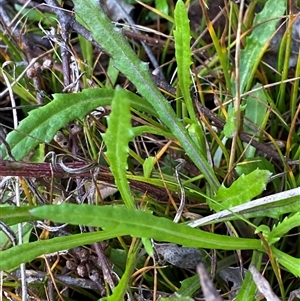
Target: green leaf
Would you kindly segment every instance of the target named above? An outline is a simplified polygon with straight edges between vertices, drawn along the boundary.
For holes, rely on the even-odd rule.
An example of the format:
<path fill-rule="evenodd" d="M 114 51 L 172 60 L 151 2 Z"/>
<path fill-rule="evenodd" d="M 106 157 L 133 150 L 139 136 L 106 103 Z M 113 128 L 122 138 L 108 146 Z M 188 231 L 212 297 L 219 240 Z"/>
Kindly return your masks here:
<path fill-rule="evenodd" d="M 204 156 L 206 156 L 206 152 L 205 139 L 206 139 L 201 126 L 200 127 L 198 123 L 195 123 L 191 122 L 189 127 L 188 130 L 189 134 L 193 140 L 202 152 Z"/>
<path fill-rule="evenodd" d="M 118 29 L 116 29 L 100 6 L 96 1 L 84 0 L 74 0 L 76 14 L 86 23 L 87 27 L 91 30 L 93 38 L 111 55 L 115 62 L 115 67 L 127 77 L 136 87 L 138 91 L 155 109 L 163 123 L 169 128 L 173 135 L 177 138 L 188 155 L 200 170 L 214 191 L 218 190 L 219 183 L 213 170 L 189 136 L 186 130 L 168 102 L 162 95 L 154 84 L 150 76 L 148 66 L 146 63 L 141 62 Z"/>
<path fill-rule="evenodd" d="M 175 139 L 174 135 L 167 131 L 165 131 L 161 129 L 157 128 L 153 126 L 135 126 L 137 127 L 133 127 L 132 130 L 134 134 L 135 137 L 140 136 L 147 133 L 148 134 L 150 133 L 156 135 L 160 135 L 167 138 L 174 139 Z"/>
<path fill-rule="evenodd" d="M 176 296 L 172 296 L 167 298 L 161 298 L 158 300 L 163 301 L 194 301 L 194 299 L 190 297 L 177 295 Z"/>
<path fill-rule="evenodd" d="M 129 150 L 128 144 L 132 140 L 134 136 L 131 125 L 130 100 L 126 91 L 119 88 L 117 88 L 111 105 L 112 109 L 111 113 L 108 118 L 108 127 L 106 132 L 103 136 L 107 150 L 105 154 L 109 160 L 110 169 L 114 176 L 115 182 L 120 192 L 124 202 L 128 208 L 135 208 L 134 201 L 130 191 L 129 183 L 126 177 L 127 161 Z"/>
<path fill-rule="evenodd" d="M 236 120 L 235 122 L 236 116 L 236 109 L 235 107 L 231 107 L 229 110 L 229 114 L 223 129 L 224 135 L 228 138 L 234 137 L 233 136 L 236 131 Z M 240 109 L 241 112 L 245 110 L 246 106 L 244 105 L 245 106 L 241 106 Z"/>
<path fill-rule="evenodd" d="M 178 294 L 186 296 L 192 296 L 195 292 L 199 290 L 200 286 L 199 275 L 195 275 L 181 281 L 181 285 L 178 291 L 177 292 Z"/>
<path fill-rule="evenodd" d="M 143 244 L 145 250 L 149 256 L 153 257 L 154 252 L 151 240 L 148 238 L 143 238 L 142 236 L 142 240 Z"/>
<path fill-rule="evenodd" d="M 35 208 L 34 206 L 24 206 L 20 207 L 14 206 L 9 206 L 3 205 L 5 206 L 0 206 L 1 217 L 1 221 L 7 225 L 14 225 L 18 223 L 33 221 L 39 220 L 38 219 L 30 214 L 29 215 L 29 210 Z"/>
<path fill-rule="evenodd" d="M 240 218 L 239 214 L 242 214 L 243 217 L 247 219 L 255 217 L 269 217 L 279 219 L 283 214 L 295 212 L 300 212 L 300 204 L 299 200 L 300 192 L 300 188 L 296 188 L 290 190 L 271 195 L 258 199 L 254 200 L 249 203 L 242 204 L 235 207 L 231 207 L 230 210 L 224 210 L 206 217 L 191 222 L 188 224 L 192 227 L 195 227 L 207 225 L 224 222 L 224 221 L 239 220 Z"/>
<path fill-rule="evenodd" d="M 112 228 L 117 233 L 119 230 L 121 232 L 115 236 L 126 235 L 130 235 L 136 237 L 152 238 L 158 241 L 166 241 L 192 247 L 232 250 L 237 249 L 262 249 L 261 244 L 259 240 L 253 239 L 248 239 L 226 236 L 210 233 L 200 230 L 191 228 L 185 225 L 177 224 L 170 220 L 153 216 L 150 212 L 146 212 L 138 210 L 134 210 L 121 206 L 98 206 L 82 205 L 64 204 L 57 206 L 45 206 L 34 209 L 30 211 L 33 215 L 43 219 L 49 219 L 56 222 L 75 224 L 80 224 L 90 226 L 101 227 L 108 230 Z"/>
<path fill-rule="evenodd" d="M 267 1 L 262 11 L 256 15 L 253 26 L 253 30 L 250 36 L 246 38 L 246 47 L 241 52 L 240 72 L 241 76 L 240 87 L 242 93 L 243 93 L 247 84 L 247 91 L 251 84 L 258 65 L 264 53 L 267 49 L 267 45 L 275 31 L 277 25 L 279 21 L 285 13 L 286 5 L 286 0 L 277 0 L 275 7 L 273 1 Z"/>
<path fill-rule="evenodd" d="M 193 103 L 190 93 L 190 87 L 192 83 L 191 79 L 190 70 L 192 52 L 190 49 L 190 39 L 191 41 L 189 21 L 186 8 L 184 2 L 181 0 L 177 1 L 174 13 L 176 30 L 174 30 L 175 48 L 175 54 L 177 65 L 177 69 L 180 89 L 183 95 L 184 100 L 189 114 L 192 120 L 197 121 L 197 118 L 194 110 Z"/>
<path fill-rule="evenodd" d="M 140 250 L 139 246 L 135 245 L 133 252 L 128 253 L 128 257 L 126 263 L 126 267 L 121 279 L 118 284 L 113 291 L 112 295 L 106 298 L 104 298 L 104 300 L 111 301 L 120 300 L 124 300 L 124 296 L 128 287 L 128 283 L 130 282 L 130 278 L 135 267 L 136 261 L 136 259 Z"/>
<path fill-rule="evenodd" d="M 53 138 L 57 131 L 68 124 L 71 121 L 82 118 L 97 107 L 111 104 L 115 91 L 111 89 L 86 89 L 79 93 L 61 94 L 54 94 L 53 97 L 54 97 L 53 101 L 42 107 L 30 112 L 28 117 L 21 121 L 17 129 L 8 134 L 6 141 L 7 141 L 11 149 L 12 154 L 17 161 L 22 159 L 41 142 L 49 143 Z M 132 92 L 126 91 L 127 95 L 131 100 L 131 105 L 137 109 L 146 112 L 155 116 L 157 115 L 151 106 L 144 100 L 137 96 Z M 3 144 L 0 148 L 4 158 L 8 159 L 5 147 Z"/>
<path fill-rule="evenodd" d="M 243 160 L 241 163 L 238 163 L 235 169 L 235 170 L 240 177 L 243 174 L 247 175 L 257 169 L 264 170 L 268 170 L 273 174 L 275 173 L 275 169 L 273 164 L 270 163 L 270 161 L 263 157 L 254 157 Z"/>
<path fill-rule="evenodd" d="M 235 128 L 236 110 L 235 108 L 231 108 L 229 111 L 229 114 L 223 129 L 223 134 L 224 132 L 225 137 L 230 138 L 234 135 L 236 129 Z"/>
<path fill-rule="evenodd" d="M 274 256 L 281 265 L 283 266 L 296 276 L 299 277 L 300 277 L 300 268 L 299 270 L 300 264 L 300 260 L 299 258 L 295 258 L 279 250 L 273 246 L 271 246 L 271 250 Z"/>
<path fill-rule="evenodd" d="M 223 184 L 220 188 L 217 194 L 214 198 L 215 202 L 208 200 L 209 205 L 212 210 L 219 211 L 223 209 L 229 209 L 235 206 L 248 202 L 261 193 L 265 188 L 271 174 L 269 171 L 257 169 L 249 174 L 240 176 L 228 189 Z"/>
<path fill-rule="evenodd" d="M 12 86 L 12 91 L 22 99 L 31 104 L 36 104 L 36 96 L 29 91 L 29 89 L 27 89 L 25 84 L 21 81 Z M 11 41 L 5 33 L 4 35 L 2 30 L 0 33 L 0 38 L 10 50 L 13 56 L 11 58 L 12 61 L 21 61 L 23 58 L 18 55 L 20 55 L 20 51 L 16 47 L 15 43 Z M 15 78 L 4 68 L 0 67 L 0 71 L 2 75 L 4 72 L 7 77 L 10 83 L 14 82 Z"/>
<path fill-rule="evenodd" d="M 120 228 L 118 232 L 117 232 L 112 229 L 111 231 L 105 231 L 72 235 L 73 236 L 67 236 L 59 237 L 51 239 L 22 244 L 14 247 L 5 251 L 1 251 L 0 270 L 9 270 L 14 269 L 22 263 L 31 261 L 38 257 L 38 256 L 60 251 L 80 246 L 113 238 L 120 235 Z"/>
<path fill-rule="evenodd" d="M 150 178 L 152 171 L 154 167 L 155 159 L 156 158 L 151 156 L 147 158 L 146 158 L 143 164 L 143 170 L 145 179 L 146 178 Z"/>
<path fill-rule="evenodd" d="M 32 225 L 28 223 L 24 223 L 23 225 L 22 223 L 22 235 L 23 243 L 29 242 L 31 231 L 33 227 Z M 11 242 L 9 239 L 3 231 L 0 231 L 0 250 L 4 250 L 10 248 L 8 247 L 13 247 L 11 246 Z M 19 225 L 18 224 L 10 226 L 10 230 L 15 233 L 15 236 L 18 237 L 19 228 L 18 230 Z M 0 257 L 2 260 L 1 256 L 0 254 Z"/>
<path fill-rule="evenodd" d="M 235 301 L 245 301 L 243 300 L 252 301 L 257 300 L 255 296 L 256 294 L 257 288 L 250 271 L 248 271 L 243 281 L 243 283 L 241 287 L 238 292 L 238 294 L 235 299 Z M 253 265 L 259 270 L 261 266 L 261 264 L 263 253 L 256 251 L 254 251 L 252 257 L 251 264 Z"/>
<path fill-rule="evenodd" d="M 267 239 L 269 244 L 273 244 L 279 240 L 287 233 L 292 229 L 296 227 L 299 227 L 300 223 L 300 212 L 295 212 L 297 213 L 292 214 L 289 216 L 285 217 L 283 221 L 274 226 L 270 233 L 268 234 Z"/>
<path fill-rule="evenodd" d="M 115 64 L 113 59 L 109 59 L 109 62 L 108 67 L 106 72 L 107 74 L 107 79 L 105 85 L 108 88 L 113 88 L 115 85 L 117 81 L 119 75 L 119 71 L 114 67 L 114 63 Z"/>
<path fill-rule="evenodd" d="M 52 14 L 44 12 L 42 12 L 38 9 L 26 8 L 22 5 L 16 4 L 14 4 L 14 6 L 17 12 L 21 14 L 22 18 L 26 18 L 29 21 L 33 21 L 42 22 L 44 27 L 49 27 L 52 25 L 50 21 L 53 16 Z"/>
<path fill-rule="evenodd" d="M 156 9 L 163 13 L 163 14 L 168 15 L 169 15 L 169 5 L 167 0 L 155 0 L 155 5 Z"/>
<path fill-rule="evenodd" d="M 246 107 L 244 115 L 245 121 L 244 119 L 243 127 L 244 131 L 248 134 L 257 137 L 259 137 L 264 128 L 263 122 L 264 122 L 266 116 L 268 103 L 263 89 L 260 89 L 254 92 L 246 98 Z M 246 158 L 254 157 L 256 150 L 253 146 L 248 146 L 246 153 Z M 261 84 L 257 84 L 252 88 L 255 90 L 261 87 Z M 253 127 L 257 125 L 258 130 Z M 254 126 L 249 126 L 252 124 Z M 257 138 L 253 138 L 257 140 Z"/>

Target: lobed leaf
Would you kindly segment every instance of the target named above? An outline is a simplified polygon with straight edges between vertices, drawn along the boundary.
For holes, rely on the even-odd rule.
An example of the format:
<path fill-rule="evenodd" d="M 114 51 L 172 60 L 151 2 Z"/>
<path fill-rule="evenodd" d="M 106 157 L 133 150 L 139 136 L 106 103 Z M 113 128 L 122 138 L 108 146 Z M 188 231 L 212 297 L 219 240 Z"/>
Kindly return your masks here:
<path fill-rule="evenodd" d="M 233 207 L 228 210 L 224 210 L 206 217 L 191 222 L 188 224 L 192 227 L 196 227 L 205 225 L 218 223 L 226 221 L 235 220 L 239 220 L 240 218 L 239 213 L 245 218 L 262 217 L 280 218 L 283 214 L 295 212 L 300 212 L 300 204 L 299 200 L 300 192 L 300 187 L 264 197 Z"/>
<path fill-rule="evenodd" d="M 126 177 L 127 161 L 129 150 L 128 144 L 134 137 L 131 124 L 130 100 L 126 91 L 119 88 L 117 88 L 111 105 L 112 109 L 111 113 L 108 118 L 108 127 L 106 132 L 103 136 L 107 150 L 106 155 L 109 160 L 110 169 L 114 176 L 115 182 L 121 194 L 123 200 L 127 207 L 134 209 L 135 207 L 133 198 L 131 194 L 128 181 Z"/>
<path fill-rule="evenodd" d="M 191 118 L 195 121 L 197 120 L 192 101 L 190 93 L 190 87 L 192 83 L 191 79 L 190 70 L 192 52 L 190 49 L 190 38 L 191 40 L 189 21 L 186 8 L 183 1 L 177 1 L 174 13 L 176 30 L 174 30 L 175 48 L 175 54 L 177 65 L 177 69 L 179 82 L 179 86 L 183 96 L 189 114 Z"/>
<path fill-rule="evenodd" d="M 17 161 L 22 159 L 41 142 L 49 143 L 53 138 L 57 131 L 73 120 L 82 118 L 98 107 L 111 104 L 115 91 L 112 89 L 102 89 L 86 89 L 79 93 L 63 94 L 54 94 L 53 97 L 54 97 L 53 101 L 42 107 L 30 112 L 28 117 L 21 121 L 17 129 L 8 134 L 6 140 L 10 147 L 12 154 Z M 131 101 L 131 105 L 140 110 L 156 116 L 156 113 L 151 106 L 144 100 L 137 96 L 131 92 L 128 91 L 124 92 Z M 5 147 L 3 144 L 0 148 L 3 158 L 8 159 Z"/>
<path fill-rule="evenodd" d="M 287 233 L 292 229 L 300 226 L 300 212 L 298 212 L 291 214 L 291 215 L 284 218 L 283 221 L 274 226 L 270 233 L 269 233 L 267 238 L 269 243 L 277 241 L 283 237 Z"/>
<path fill-rule="evenodd" d="M 208 200 L 210 208 L 216 211 L 219 211 L 223 209 L 228 209 L 248 202 L 261 193 L 265 189 L 271 175 L 270 171 L 257 169 L 246 175 L 242 175 L 228 188 L 223 185 L 220 188 L 217 194 L 214 198 L 215 202 Z"/>

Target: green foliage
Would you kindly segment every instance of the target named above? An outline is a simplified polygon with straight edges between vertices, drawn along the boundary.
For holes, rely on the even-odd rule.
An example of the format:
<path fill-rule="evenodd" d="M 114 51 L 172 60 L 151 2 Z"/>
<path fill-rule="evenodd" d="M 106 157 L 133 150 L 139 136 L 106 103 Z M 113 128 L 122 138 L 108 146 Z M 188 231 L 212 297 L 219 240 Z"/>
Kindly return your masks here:
<path fill-rule="evenodd" d="M 167 0 L 155 0 L 155 5 L 157 9 L 158 10 L 164 14 L 167 15 L 169 14 L 169 5 Z"/>
<path fill-rule="evenodd" d="M 289 216 L 285 217 L 283 221 L 274 226 L 270 233 L 268 234 L 267 239 L 270 245 L 275 242 L 279 240 L 287 233 L 292 229 L 296 227 L 299 227 L 300 223 L 300 212 L 295 212 L 297 213 L 294 213 Z"/>
<path fill-rule="evenodd" d="M 136 259 L 137 256 L 139 251 L 139 247 L 136 247 L 134 251 L 130 253 L 128 258 L 127 259 L 125 270 L 120 281 L 114 290 L 112 295 L 107 298 L 102 298 L 101 300 L 113 301 L 118 300 L 123 300 L 127 289 L 128 289 L 128 283 L 130 282 L 130 278 L 135 267 Z"/>
<path fill-rule="evenodd" d="M 115 236 L 128 235 L 139 237 L 152 238 L 158 241 L 167 241 L 190 247 L 195 247 L 232 250 L 235 249 L 261 249 L 260 241 L 253 239 L 246 239 L 220 235 L 211 233 L 196 229 L 191 228 L 185 225 L 177 224 L 165 218 L 159 218 L 154 216 L 149 212 L 129 209 L 122 206 L 95 206 L 92 210 L 90 205 L 80 205 L 65 204 L 58 206 L 45 206 L 30 210 L 33 215 L 43 219 L 48 218 L 54 221 L 58 222 L 74 224 L 83 224 L 89 226 L 102 227 L 106 230 L 114 229 L 116 233 L 121 232 Z"/>
<path fill-rule="evenodd" d="M 208 200 L 210 208 L 216 211 L 219 211 L 223 209 L 229 209 L 233 207 L 250 201 L 257 196 L 265 189 L 270 177 L 271 173 L 265 170 L 259 170 L 257 169 L 247 175 L 242 175 L 228 188 L 222 185 L 219 190 L 217 194 L 214 198 L 214 202 Z"/>
<path fill-rule="evenodd" d="M 267 107 L 267 100 L 265 95 L 263 89 L 259 89 L 257 92 L 253 93 L 246 98 L 245 103 L 246 107 L 244 115 L 244 121 L 243 128 L 245 132 L 251 135 L 256 136 L 261 136 L 262 130 L 263 132 L 266 119 Z M 246 157 L 249 158 L 254 157 L 256 151 L 255 147 L 249 146 L 246 153 Z M 261 84 L 256 84 L 253 89 L 261 88 Z M 253 128 L 256 126 L 258 128 Z M 256 139 L 258 138 L 253 138 Z"/>
<path fill-rule="evenodd" d="M 17 84 L 13 85 L 12 89 L 15 94 L 25 101 L 32 104 L 35 103 L 36 100 L 34 95 L 19 82 Z M 10 83 L 14 82 L 15 78 L 10 74 L 16 71 L 9 71 L 2 67 L 0 67 L 0 70 L 2 74 L 3 72 L 8 79 Z M 0 34 L 0 38 L 4 40 L 5 40 L 4 35 L 3 37 L 1 31 Z M 14 55 L 18 56 L 18 51 L 16 50 L 17 51 L 13 51 Z M 16 59 L 15 57 L 15 61 L 22 60 L 22 56 L 21 58 L 17 57 Z M 10 50 L 12 48 L 11 46 Z"/>
<path fill-rule="evenodd" d="M 245 159 L 244 161 L 237 165 L 235 169 L 238 175 L 240 176 L 243 174 L 247 175 L 248 174 L 257 169 L 264 170 L 269 170 L 273 175 L 275 172 L 274 166 L 265 158 L 263 157 L 251 157 L 253 158 Z"/>
<path fill-rule="evenodd" d="M 231 107 L 229 111 L 229 115 L 223 130 L 225 137 L 230 138 L 232 138 L 237 131 L 236 126 L 236 121 L 237 115 L 236 117 L 237 112 L 235 107 Z M 245 106 L 243 106 L 239 109 L 244 112 Z"/>
<path fill-rule="evenodd" d="M 120 192 L 124 202 L 128 208 L 135 208 L 134 202 L 126 176 L 128 154 L 129 150 L 128 143 L 133 139 L 134 135 L 131 126 L 130 100 L 126 91 L 119 88 L 117 88 L 112 102 L 112 111 L 108 119 L 108 127 L 106 133 L 102 135 L 107 148 L 106 155 L 110 163 L 109 165 L 115 179 L 115 182 Z"/>
<path fill-rule="evenodd" d="M 7 225 L 13 225 L 27 221 L 28 222 L 37 220 L 36 218 L 29 214 L 29 210 L 34 208 L 34 206 L 25 206 L 21 207 L 11 206 L 2 206 L 0 207 L 1 215 L 1 221 Z"/>
<path fill-rule="evenodd" d="M 82 118 L 90 112 L 100 106 L 110 105 L 116 91 L 109 89 L 86 89 L 79 93 L 73 94 L 54 94 L 54 100 L 42 107 L 30 112 L 28 117 L 21 121 L 17 129 L 8 134 L 6 140 L 10 147 L 12 154 L 17 161 L 22 159 L 41 142 L 49 143 L 57 132 L 59 130 L 73 120 Z M 128 91 L 123 92 L 131 99 L 131 105 L 139 110 L 147 112 L 151 114 L 156 115 L 151 106 L 144 101 L 139 97 Z M 2 144 L 1 149 L 4 159 L 7 156 L 5 147 Z"/>
<path fill-rule="evenodd" d="M 288 213 L 297 212 L 300 210 L 300 204 L 299 200 L 300 190 L 299 188 L 286 192 L 271 195 L 270 197 L 265 197 L 251 201 L 250 203 L 246 203 L 235 207 L 232 207 L 228 210 L 223 210 L 218 213 L 216 213 L 204 218 L 190 222 L 189 225 L 192 227 L 196 227 L 202 225 L 213 224 L 223 222 L 225 221 L 238 220 L 241 218 L 239 214 L 242 214 L 242 217 L 246 218 L 261 217 L 268 217 L 278 219 L 284 214 Z M 213 204 L 218 207 L 220 207 L 222 203 L 217 205 L 211 201 L 209 201 Z"/>
<path fill-rule="evenodd" d="M 195 300 L 190 297 L 185 297 L 178 295 L 177 296 L 173 296 L 166 298 L 162 298 L 159 300 L 164 301 L 191 301 Z"/>
<path fill-rule="evenodd" d="M 252 31 L 251 35 L 246 38 L 246 47 L 241 51 L 240 72 L 241 75 L 240 86 L 241 93 L 249 89 L 252 83 L 253 78 L 261 59 L 263 55 L 267 49 L 267 46 L 271 38 L 274 33 L 279 20 L 284 14 L 286 7 L 286 0 L 279 0 L 276 4 L 276 7 L 272 1 L 266 1 L 266 2 L 262 11 L 256 15 L 253 24 L 254 28 Z"/>
<path fill-rule="evenodd" d="M 197 167 L 201 170 L 212 189 L 216 191 L 219 187 L 219 183 L 214 172 L 192 140 L 188 135 L 182 124 L 167 101 L 158 90 L 154 84 L 150 76 L 147 64 L 140 61 L 127 42 L 121 34 L 115 29 L 106 15 L 97 3 L 87 0 L 81 1 L 75 0 L 75 10 L 82 20 L 85 20 L 86 25 L 90 29 L 95 40 L 112 56 L 115 61 L 115 67 L 121 72 L 126 75 L 131 82 L 135 85 L 138 91 L 154 108 L 163 122 L 177 138 L 186 152 Z M 98 29 L 101 25 L 101 30 Z"/>
<path fill-rule="evenodd" d="M 153 157 L 149 157 L 145 159 L 143 166 L 144 177 L 147 178 L 149 178 L 154 167 L 155 158 Z"/>
<path fill-rule="evenodd" d="M 245 276 L 242 286 L 239 290 L 238 294 L 235 300 L 238 301 L 242 301 L 246 300 L 248 301 L 252 301 L 256 300 L 256 296 L 257 288 L 255 284 L 252 279 L 252 274 L 248 271 Z M 263 253 L 256 251 L 254 251 L 252 256 L 251 263 L 252 265 L 257 266 L 255 267 L 260 270 Z"/>
<path fill-rule="evenodd" d="M 80 93 L 60 94 L 64 72 L 57 68 L 60 62 L 59 42 L 46 52 L 56 61 L 55 68 L 38 75 L 42 83 L 50 86 L 46 93 L 54 93 L 54 100 L 31 112 L 6 138 L 15 160 L 20 161 L 29 153 L 36 150 L 31 162 L 41 162 L 56 132 L 73 120 L 80 119 L 85 131 L 79 137 L 83 156 L 90 161 L 98 160 L 101 165 L 109 165 L 110 169 L 105 176 L 113 178 L 126 206 L 119 205 L 119 194 L 103 200 L 104 204 L 113 202 L 113 206 L 93 205 L 28 206 L 27 196 L 36 192 L 21 190 L 22 207 L 0 206 L 0 220 L 16 233 L 18 223 L 23 223 L 24 244 L 12 247 L 5 232 L 0 232 L 0 270 L 13 270 L 21 263 L 28 262 L 31 267 L 41 266 L 38 256 L 106 240 L 109 245 L 106 254 L 114 265 L 120 279 L 111 294 L 101 300 L 123 300 L 126 293 L 132 294 L 138 278 L 133 280 L 134 271 L 142 267 L 139 274 L 151 289 L 175 291 L 179 294 L 164 300 L 190 300 L 200 287 L 198 275 L 188 276 L 182 281 L 177 278 L 176 266 L 159 269 L 155 279 L 151 265 L 157 258 L 144 262 L 146 256 L 139 256 L 145 250 L 151 257 L 156 254 L 152 244 L 153 240 L 212 250 L 217 250 L 218 267 L 236 265 L 234 250 L 253 250 L 251 264 L 264 271 L 275 291 L 280 286 L 282 301 L 286 295 L 285 291 L 299 286 L 299 253 L 297 249 L 299 238 L 294 235 L 300 225 L 299 169 L 285 161 L 285 157 L 299 160 L 299 131 L 297 124 L 298 77 L 300 73 L 300 58 L 295 73 L 289 67 L 289 54 L 295 39 L 292 35 L 296 28 L 292 28 L 293 16 L 288 16 L 287 29 L 278 52 L 278 71 L 275 84 L 274 77 L 268 77 L 265 64 L 261 64 L 261 60 L 276 29 L 285 16 L 286 2 L 260 1 L 263 9 L 257 14 L 257 1 L 250 1 L 244 9 L 241 41 L 244 48 L 241 52 L 240 70 L 241 80 L 241 98 L 244 110 L 240 116 L 242 128 L 236 129 L 236 113 L 230 104 L 235 87 L 234 66 L 230 57 L 234 50 L 239 5 L 229 1 L 224 17 L 227 25 L 221 29 L 204 17 L 200 20 L 209 33 L 210 39 L 200 40 L 195 48 L 190 48 L 190 25 L 187 13 L 188 2 L 159 0 L 141 1 L 153 6 L 148 10 L 144 7 L 139 20 L 146 29 L 151 21 L 156 20 L 155 30 L 163 30 L 155 48 L 155 56 L 168 83 L 173 71 L 177 68 L 173 82 L 177 89 L 159 87 L 166 97 L 160 93 L 149 74 L 148 65 L 140 60 L 136 53 L 145 59 L 144 50 L 137 40 L 127 41 L 99 8 L 98 1 L 75 0 L 76 19 L 90 30 L 94 39 L 110 56 L 103 65 L 104 54 L 96 52 L 93 44 L 82 36 L 68 41 L 83 75 L 78 80 L 84 89 L 95 83 L 103 88 L 85 89 Z M 21 103 L 37 104 L 37 87 L 32 79 L 22 76 L 16 79 L 26 67 L 17 64 L 27 59 L 16 39 L 11 39 L 6 29 L 0 36 L 5 47 L 4 59 L 13 62 L 0 69 L 12 85 L 13 93 L 21 99 Z M 32 222 L 43 219 L 53 222 L 67 222 L 72 232 L 69 236 L 50 238 L 58 234 L 49 232 L 49 238 L 38 241 L 36 235 L 31 234 Z M 276 150 L 282 159 L 271 158 L 275 152 L 262 154 L 257 149 L 238 139 L 232 164 L 228 169 L 229 149 L 233 150 L 231 138 L 242 131 L 268 149 L 270 140 L 274 146 L 277 139 L 285 142 L 285 148 Z M 20 12 L 31 21 L 23 24 L 24 34 L 41 32 L 34 22 L 42 19 L 43 26 L 47 26 L 49 20 L 56 20 L 53 13 L 49 19 L 46 13 L 17 7 Z M 251 275 L 248 271 L 235 300 L 255 300 L 256 286 Z M 225 234 L 224 222 L 243 220 L 244 228 L 236 228 L 238 238 L 209 232 L 215 230 Z M 186 202 L 181 225 L 171 222 L 180 200 L 179 191 L 185 189 Z M 47 179 L 42 180 L 46 185 L 40 192 L 52 204 L 61 180 L 53 178 L 48 192 Z M 180 171 L 181 187 L 174 175 L 174 159 L 184 156 L 188 164 Z M 99 115 L 84 117 L 99 106 L 111 106 L 112 112 L 107 119 Z M 194 112 L 197 96 L 204 106 L 213 102 L 218 107 L 208 112 Z M 79 228 L 71 225 L 95 226 L 95 232 L 75 234 Z M 234 177 L 233 166 L 239 177 L 228 188 L 218 183 Z M 127 86 L 129 82 L 136 87 L 140 96 L 115 85 Z M 272 266 L 262 266 L 262 255 L 269 256 Z M 264 239 L 245 239 L 243 230 Z M 154 197 L 156 187 L 160 192 L 165 191 L 166 198 Z M 102 190 L 102 175 L 100 170 L 96 189 Z M 5 145 L 1 144 L 1 151 L 5 159 L 9 159 Z M 53 271 L 53 276 L 60 270 L 64 257 Z M 193 101 L 190 94 L 192 83 L 196 83 Z M 144 187 L 145 183 L 153 188 L 151 194 Z M 190 72 L 191 67 L 199 72 L 199 77 Z M 106 153 L 106 158 L 102 158 L 102 145 Z M 57 37 L 64 31 L 61 27 L 57 32 Z M 225 292 L 224 286 L 218 281 L 218 286 Z M 108 123 L 106 134 L 100 136 Z M 172 100 L 177 97 L 176 109 Z M 204 232 L 198 228 L 207 225 Z M 85 178 L 87 187 L 91 179 Z M 5 193 L 3 200 L 11 196 Z M 166 145 L 164 139 L 173 143 Z M 12 162 L 20 166 L 23 162 Z M 210 209 L 217 211 L 211 215 Z M 233 227 L 242 223 L 232 223 Z M 127 172 L 128 165 L 132 173 Z M 278 89 L 273 85 L 280 84 Z"/>
<path fill-rule="evenodd" d="M 271 250 L 274 256 L 278 261 L 279 263 L 296 276 L 299 277 L 300 277 L 300 268 L 299 270 L 300 263 L 300 259 L 291 256 L 287 253 L 283 252 L 279 250 L 273 246 L 271 246 Z"/>
<path fill-rule="evenodd" d="M 106 231 L 81 234 L 77 234 L 70 236 L 66 236 L 54 238 L 53 239 L 43 240 L 27 243 L 22 244 L 1 252 L 1 256 L 0 267 L 1 270 L 12 270 L 17 268 L 21 263 L 25 262 L 29 262 L 41 255 L 48 254 L 55 252 L 72 248 L 95 242 L 113 238 L 120 235 L 120 231 L 110 230 L 112 231 Z"/>
<path fill-rule="evenodd" d="M 190 39 L 191 41 L 189 22 L 187 14 L 186 8 L 182 0 L 177 1 L 174 13 L 175 19 L 175 24 L 176 30 L 174 30 L 175 48 L 175 54 L 176 58 L 177 66 L 178 77 L 180 90 L 182 94 L 189 114 L 193 121 L 197 121 L 196 115 L 194 111 L 193 105 L 190 93 L 190 88 L 192 81 L 191 82 L 190 66 L 192 63 L 191 59 L 192 53 L 190 49 Z"/>
<path fill-rule="evenodd" d="M 177 293 L 181 295 L 187 296 L 191 296 L 198 290 L 199 290 L 200 285 L 199 280 L 199 276 L 197 275 L 195 275 L 186 279 L 181 282 L 181 286 L 178 292 Z"/>

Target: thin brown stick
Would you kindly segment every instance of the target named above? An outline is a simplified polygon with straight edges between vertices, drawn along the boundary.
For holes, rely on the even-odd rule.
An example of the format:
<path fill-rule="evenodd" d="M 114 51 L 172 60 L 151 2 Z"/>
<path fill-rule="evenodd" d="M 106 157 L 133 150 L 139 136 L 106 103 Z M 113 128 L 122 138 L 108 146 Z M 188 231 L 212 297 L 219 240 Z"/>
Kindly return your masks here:
<path fill-rule="evenodd" d="M 91 178 L 91 171 L 85 171 L 79 174 L 78 173 L 74 174 L 65 172 L 58 164 L 55 168 L 49 163 L 35 163 L 19 162 L 4 160 L 0 160 L 0 176 L 18 176 L 22 177 L 45 178 L 52 178 L 52 177 L 60 179 L 65 178 L 78 178 L 76 177 L 85 178 Z M 164 189 L 150 184 L 133 180 L 129 180 L 130 184 L 132 188 L 143 193 L 147 192 L 146 193 L 155 198 L 161 200 L 166 200 L 166 193 Z M 114 184 L 114 178 L 109 169 L 109 168 L 99 165 L 96 167 L 100 169 L 98 180 L 109 183 Z M 76 169 L 83 168 L 87 164 L 83 162 L 70 162 L 64 164 L 70 169 Z M 176 195 L 173 196 L 177 199 Z"/>

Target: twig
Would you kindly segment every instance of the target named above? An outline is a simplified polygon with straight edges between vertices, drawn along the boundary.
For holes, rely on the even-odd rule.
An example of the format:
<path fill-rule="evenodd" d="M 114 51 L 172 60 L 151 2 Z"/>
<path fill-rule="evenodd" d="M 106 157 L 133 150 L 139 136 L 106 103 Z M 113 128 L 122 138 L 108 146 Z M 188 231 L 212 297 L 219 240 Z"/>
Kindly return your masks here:
<path fill-rule="evenodd" d="M 107 282 L 112 292 L 115 286 L 115 285 L 113 281 L 111 270 L 111 268 L 110 268 L 106 257 L 103 251 L 101 244 L 96 242 L 97 243 L 93 243 L 93 247 L 97 255 L 97 262 L 102 269 L 103 273 L 104 280 Z M 89 227 L 89 231 L 92 232 L 94 232 L 95 231 L 93 227 Z"/>
<path fill-rule="evenodd" d="M 65 284 L 65 285 L 79 287 L 87 289 L 95 290 L 99 289 L 97 284 L 90 280 L 81 278 L 76 278 L 68 276 L 59 275 L 53 274 L 55 280 L 56 280 Z M 38 271 L 30 270 L 25 270 L 26 276 L 36 280 L 38 282 L 43 282 L 45 277 L 49 274 L 47 273 Z M 12 273 L 15 275 L 20 278 L 20 270 L 18 270 Z"/>
<path fill-rule="evenodd" d="M 53 170 L 52 165 L 48 163 L 34 163 L 18 162 L 3 160 L 0 159 L 0 176 L 16 176 L 38 178 L 51 178 L 53 177 L 58 179 L 67 178 L 74 178 L 78 177 L 85 178 L 91 178 L 91 172 L 86 170 L 79 174 L 70 174 L 66 172 L 57 164 L 57 170 Z M 167 197 L 164 189 L 152 185 L 148 183 L 145 183 L 134 180 L 129 180 L 130 184 L 132 188 L 145 193 L 146 190 L 148 194 L 157 199 L 163 200 Z M 98 165 L 99 170 L 100 170 L 98 179 L 104 182 L 115 184 L 114 179 L 108 167 Z M 82 162 L 72 162 L 68 163 L 64 163 L 64 165 L 71 169 L 75 169 L 86 168 L 86 163 Z"/>

